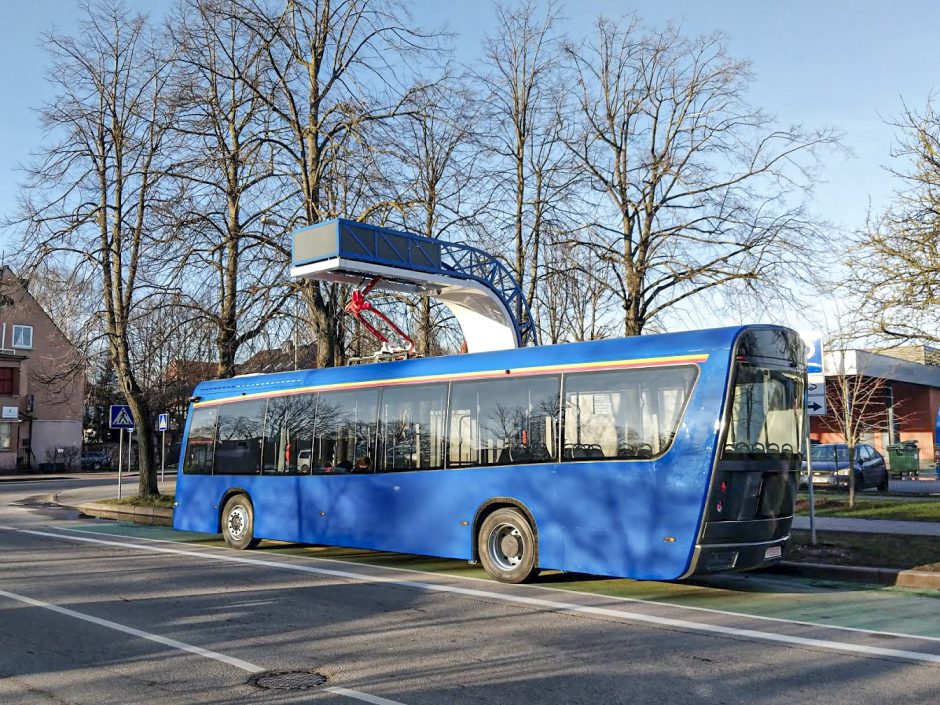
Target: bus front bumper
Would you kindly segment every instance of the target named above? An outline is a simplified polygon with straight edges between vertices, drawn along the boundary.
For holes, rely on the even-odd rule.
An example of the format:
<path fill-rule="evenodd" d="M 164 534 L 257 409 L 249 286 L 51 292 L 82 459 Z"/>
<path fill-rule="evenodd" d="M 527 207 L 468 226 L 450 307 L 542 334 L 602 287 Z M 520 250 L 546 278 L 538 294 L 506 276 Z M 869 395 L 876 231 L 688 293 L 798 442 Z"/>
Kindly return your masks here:
<path fill-rule="evenodd" d="M 782 559 L 789 535 L 775 540 L 750 543 L 716 544 L 697 545 L 693 557 L 689 572 L 683 577 L 725 572 L 753 570 L 769 566 Z"/>

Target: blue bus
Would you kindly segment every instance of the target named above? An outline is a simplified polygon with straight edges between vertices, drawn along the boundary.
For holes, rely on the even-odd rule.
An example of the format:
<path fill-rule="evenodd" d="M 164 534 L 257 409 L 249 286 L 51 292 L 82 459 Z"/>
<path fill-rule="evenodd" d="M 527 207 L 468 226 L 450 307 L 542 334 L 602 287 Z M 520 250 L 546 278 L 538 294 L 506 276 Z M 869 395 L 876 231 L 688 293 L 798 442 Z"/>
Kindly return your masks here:
<path fill-rule="evenodd" d="M 229 546 L 244 550 L 265 539 L 381 550 L 479 561 L 489 574 L 502 582 L 523 582 L 545 569 L 659 580 L 764 566 L 779 559 L 789 536 L 802 451 L 805 377 L 804 346 L 795 331 L 773 326 L 747 326 L 323 369 L 248 376 L 203 382 L 196 387 L 189 410 L 177 478 L 174 527 L 181 530 L 221 533 Z"/>

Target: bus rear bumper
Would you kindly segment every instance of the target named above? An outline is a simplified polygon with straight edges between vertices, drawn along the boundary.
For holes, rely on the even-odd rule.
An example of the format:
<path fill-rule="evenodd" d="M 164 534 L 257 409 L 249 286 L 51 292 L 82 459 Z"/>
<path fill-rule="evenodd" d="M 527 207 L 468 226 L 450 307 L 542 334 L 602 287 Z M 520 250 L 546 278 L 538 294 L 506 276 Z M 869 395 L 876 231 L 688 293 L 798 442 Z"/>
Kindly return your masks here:
<path fill-rule="evenodd" d="M 717 544 L 696 545 L 689 571 L 681 577 L 686 577 L 736 571 L 745 571 L 763 568 L 778 562 L 782 559 L 789 536 L 773 540 L 749 543 Z"/>

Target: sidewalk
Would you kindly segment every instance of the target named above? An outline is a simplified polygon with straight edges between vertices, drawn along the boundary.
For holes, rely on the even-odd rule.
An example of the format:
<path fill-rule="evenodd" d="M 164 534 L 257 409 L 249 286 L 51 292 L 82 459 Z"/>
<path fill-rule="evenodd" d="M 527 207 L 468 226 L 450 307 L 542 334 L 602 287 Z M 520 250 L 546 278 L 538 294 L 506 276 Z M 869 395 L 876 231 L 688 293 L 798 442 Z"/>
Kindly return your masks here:
<path fill-rule="evenodd" d="M 880 519 L 865 519 L 830 517 L 816 517 L 816 530 L 821 531 L 830 531 L 908 535 L 940 537 L 940 523 L 919 521 L 904 521 Z M 792 529 L 810 530 L 810 516 L 801 515 L 794 517 Z"/>

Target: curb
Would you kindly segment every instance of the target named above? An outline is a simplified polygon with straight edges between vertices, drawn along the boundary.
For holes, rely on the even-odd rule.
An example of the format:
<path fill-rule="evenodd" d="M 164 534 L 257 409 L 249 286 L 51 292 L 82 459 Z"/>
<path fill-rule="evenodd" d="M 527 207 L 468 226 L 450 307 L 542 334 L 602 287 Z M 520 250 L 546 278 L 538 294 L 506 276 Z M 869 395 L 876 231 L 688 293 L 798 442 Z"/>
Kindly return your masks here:
<path fill-rule="evenodd" d="M 139 524 L 163 526 L 172 526 L 173 510 L 168 508 L 113 505 L 92 502 L 75 505 L 71 507 L 88 517 L 129 521 Z"/>
<path fill-rule="evenodd" d="M 860 566 L 846 566 L 826 564 L 783 561 L 768 569 L 772 572 L 809 578 L 867 583 L 888 586 L 928 589 L 940 589 L 940 572 L 932 572 L 909 569 L 897 569 Z"/>

